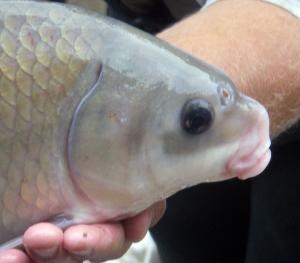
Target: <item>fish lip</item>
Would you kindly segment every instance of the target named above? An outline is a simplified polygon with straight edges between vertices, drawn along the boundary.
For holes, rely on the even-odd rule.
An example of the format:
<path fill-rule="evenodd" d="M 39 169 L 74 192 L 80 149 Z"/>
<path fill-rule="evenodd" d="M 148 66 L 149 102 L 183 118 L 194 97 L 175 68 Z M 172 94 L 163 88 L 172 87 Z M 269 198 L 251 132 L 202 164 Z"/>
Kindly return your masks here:
<path fill-rule="evenodd" d="M 243 180 L 254 177 L 262 172 L 268 165 L 271 158 L 271 152 L 269 148 L 270 146 L 270 141 L 264 145 L 257 147 L 258 146 L 253 147 L 249 152 L 243 155 L 238 157 L 234 156 L 228 163 L 226 169 L 227 173 L 232 177 L 236 177 Z"/>
<path fill-rule="evenodd" d="M 270 145 L 271 147 L 271 141 L 269 135 L 269 121 L 268 114 L 263 107 L 257 114 L 252 114 L 252 121 L 250 121 L 250 125 L 244 130 L 240 139 L 238 142 L 238 147 L 236 151 L 227 162 L 225 168 L 226 176 L 234 177 L 238 177 L 240 179 L 247 179 L 255 176 L 261 173 L 267 166 L 270 160 L 271 156 Z"/>

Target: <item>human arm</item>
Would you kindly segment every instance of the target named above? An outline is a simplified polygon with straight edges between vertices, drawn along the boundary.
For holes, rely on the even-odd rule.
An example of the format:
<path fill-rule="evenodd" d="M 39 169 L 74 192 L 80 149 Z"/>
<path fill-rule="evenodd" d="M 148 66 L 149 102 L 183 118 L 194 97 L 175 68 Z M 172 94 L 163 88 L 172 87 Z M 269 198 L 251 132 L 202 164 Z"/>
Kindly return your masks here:
<path fill-rule="evenodd" d="M 274 5 L 258 0 L 226 0 L 219 1 L 161 33 L 159 37 L 221 69 L 230 76 L 240 90 L 258 100 L 265 105 L 268 110 L 271 121 L 271 133 L 273 138 L 298 120 L 300 115 L 300 20 L 288 12 Z"/>

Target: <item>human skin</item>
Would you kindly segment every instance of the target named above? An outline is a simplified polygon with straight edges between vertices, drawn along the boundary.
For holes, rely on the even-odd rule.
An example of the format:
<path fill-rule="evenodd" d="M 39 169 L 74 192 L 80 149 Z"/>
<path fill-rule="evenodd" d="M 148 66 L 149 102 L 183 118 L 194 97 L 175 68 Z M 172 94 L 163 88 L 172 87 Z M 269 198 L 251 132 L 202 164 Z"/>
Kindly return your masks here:
<path fill-rule="evenodd" d="M 234 82 L 239 90 L 261 102 L 268 110 L 271 121 L 271 134 L 273 138 L 295 122 L 300 118 L 300 20 L 287 11 L 269 3 L 259 0 L 225 0 L 217 2 L 204 10 L 161 33 L 159 37 L 223 70 Z"/>
<path fill-rule="evenodd" d="M 228 74 L 242 92 L 255 98 L 265 105 L 268 110 L 271 121 L 271 134 L 273 138 L 298 120 L 300 115 L 300 20 L 288 12 L 273 5 L 257 0 L 224 0 L 216 3 L 203 11 L 199 12 L 159 34 L 159 37 L 221 69 Z M 134 218 L 117 223 L 86 226 L 75 226 L 69 229 L 64 233 L 52 225 L 46 224 L 41 224 L 31 227 L 24 236 L 24 242 L 28 254 L 38 262 L 45 262 L 52 263 L 70 256 L 72 259 L 64 262 L 80 262 L 73 259 L 79 256 L 77 251 L 86 252 L 85 258 L 101 261 L 121 256 L 127 249 L 131 243 L 141 240 L 150 226 L 159 219 L 164 210 L 164 202 L 153 206 Z M 0 263 L 24 263 L 32 262 L 23 252 L 12 250 L 0 254 Z M 53 247 L 58 247 L 60 252 L 56 257 L 50 260 L 45 260 Z M 85 233 L 90 234 L 91 238 L 81 242 Z"/>
<path fill-rule="evenodd" d="M 52 224 L 44 223 L 35 225 L 29 228 L 24 235 L 23 242 L 27 253 L 19 250 L 10 250 L 0 253 L 0 263 L 55 263 L 59 262 L 64 263 L 70 263 L 81 262 L 86 259 L 98 262 L 121 257 L 127 250 L 133 242 L 137 242 L 143 239 L 148 229 L 159 221 L 165 210 L 166 205 L 165 201 L 161 201 L 134 217 L 120 222 L 89 225 L 82 225 L 74 226 L 68 229 L 64 233 L 58 228 Z"/>

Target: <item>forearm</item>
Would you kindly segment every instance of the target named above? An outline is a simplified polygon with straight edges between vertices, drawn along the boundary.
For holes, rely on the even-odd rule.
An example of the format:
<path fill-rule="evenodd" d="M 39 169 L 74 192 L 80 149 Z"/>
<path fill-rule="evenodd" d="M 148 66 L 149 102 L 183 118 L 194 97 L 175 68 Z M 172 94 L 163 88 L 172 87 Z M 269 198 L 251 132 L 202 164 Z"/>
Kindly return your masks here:
<path fill-rule="evenodd" d="M 258 100 L 266 106 L 269 112 L 271 120 L 271 133 L 273 137 L 298 120 L 300 116 L 300 20 L 280 8 L 258 0 L 227 0 L 221 1 L 194 15 L 161 33 L 159 36 L 174 45 L 220 68 L 230 76 L 240 90 Z"/>

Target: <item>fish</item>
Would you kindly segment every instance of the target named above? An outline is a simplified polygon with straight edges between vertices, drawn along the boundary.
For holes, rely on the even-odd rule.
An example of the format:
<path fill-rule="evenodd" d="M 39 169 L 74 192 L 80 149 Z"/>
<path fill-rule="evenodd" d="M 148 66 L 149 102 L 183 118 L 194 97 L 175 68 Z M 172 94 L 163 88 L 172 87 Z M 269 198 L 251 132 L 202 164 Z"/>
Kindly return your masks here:
<path fill-rule="evenodd" d="M 22 236 L 26 228 L 38 222 L 51 222 L 62 228 L 75 224 L 120 220 L 134 215 L 158 201 L 166 198 L 185 188 L 202 183 L 215 182 L 235 178 L 244 179 L 258 175 L 265 169 L 271 158 L 268 113 L 260 103 L 238 91 L 228 76 L 213 66 L 178 49 L 163 41 L 116 20 L 71 6 L 55 3 L 20 1 L 0 1 L 0 245 L 0 250 L 22 245 Z"/>

